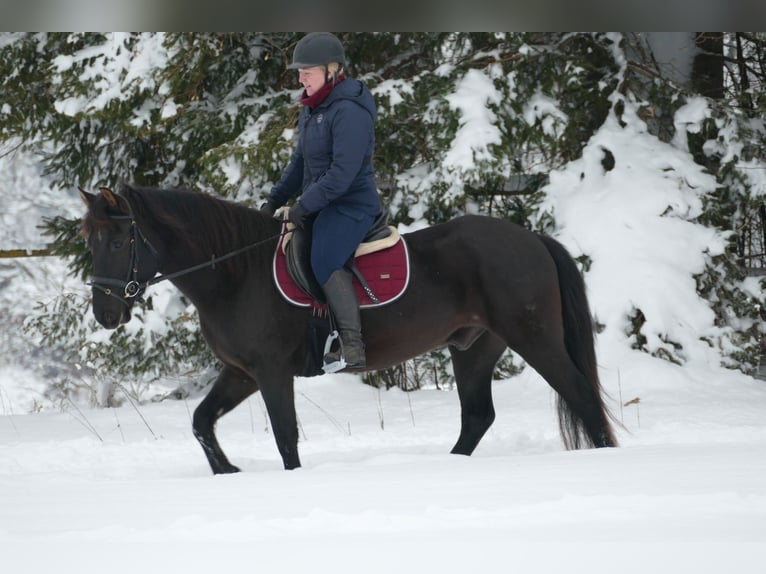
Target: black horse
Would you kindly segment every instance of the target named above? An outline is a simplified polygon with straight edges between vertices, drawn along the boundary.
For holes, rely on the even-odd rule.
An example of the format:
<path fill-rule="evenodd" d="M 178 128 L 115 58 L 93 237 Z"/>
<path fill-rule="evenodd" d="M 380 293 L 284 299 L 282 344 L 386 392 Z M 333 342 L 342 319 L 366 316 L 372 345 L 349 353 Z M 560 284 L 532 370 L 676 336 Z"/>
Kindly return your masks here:
<path fill-rule="evenodd" d="M 502 353 L 509 346 L 542 376 L 558 394 L 559 425 L 566 448 L 617 446 L 597 374 L 592 320 L 581 275 L 570 255 L 559 242 L 499 218 L 466 216 L 405 235 L 412 269 L 407 293 L 387 306 L 361 311 L 369 371 L 386 368 L 436 348 L 447 346 L 451 355 L 461 408 L 461 431 L 451 452 L 470 456 L 495 418 L 491 389 L 492 373 Z M 203 336 L 224 366 L 213 386 L 194 412 L 193 429 L 215 474 L 237 472 L 222 450 L 214 433 L 216 420 L 260 389 L 270 418 L 277 446 L 287 470 L 300 466 L 293 380 L 302 370 L 307 351 L 309 310 L 286 303 L 274 283 L 270 269 L 281 223 L 252 208 L 208 195 L 189 191 L 148 189 L 125 185 L 116 194 L 102 187 L 100 194 L 80 193 L 89 208 L 81 227 L 93 257 L 93 313 L 101 325 L 111 330 L 128 321 L 133 303 L 161 272 L 197 307 Z M 237 255 L 211 265 L 211 258 L 233 252 Z"/>

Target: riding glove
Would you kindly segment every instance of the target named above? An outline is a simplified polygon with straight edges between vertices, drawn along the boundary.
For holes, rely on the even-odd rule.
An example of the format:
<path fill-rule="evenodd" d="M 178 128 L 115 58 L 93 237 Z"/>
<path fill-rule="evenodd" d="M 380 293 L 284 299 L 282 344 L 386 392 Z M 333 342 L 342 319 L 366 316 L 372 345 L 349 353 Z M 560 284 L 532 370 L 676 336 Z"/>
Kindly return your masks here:
<path fill-rule="evenodd" d="M 275 213 L 278 208 L 277 204 L 271 199 L 266 200 L 260 207 L 260 211 L 270 216 L 270 217 L 274 217 Z"/>
<path fill-rule="evenodd" d="M 288 215 L 288 220 L 296 226 L 296 227 L 303 228 L 308 213 L 303 207 L 300 202 L 296 202 L 290 209 Z"/>

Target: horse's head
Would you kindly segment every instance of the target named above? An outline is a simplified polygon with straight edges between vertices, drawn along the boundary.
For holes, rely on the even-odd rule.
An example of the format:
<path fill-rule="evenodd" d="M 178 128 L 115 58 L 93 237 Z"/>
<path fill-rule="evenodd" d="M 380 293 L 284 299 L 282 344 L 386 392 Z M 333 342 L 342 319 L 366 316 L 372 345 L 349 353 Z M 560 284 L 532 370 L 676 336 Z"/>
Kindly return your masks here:
<path fill-rule="evenodd" d="M 82 224 L 82 233 L 86 240 L 93 259 L 94 275 L 91 282 L 93 297 L 93 313 L 99 323 L 106 328 L 113 329 L 130 320 L 132 307 L 136 299 L 140 299 L 149 281 L 158 271 L 157 253 L 137 226 L 129 199 L 102 187 L 99 194 L 91 194 L 81 189 L 80 194 L 88 209 Z"/>

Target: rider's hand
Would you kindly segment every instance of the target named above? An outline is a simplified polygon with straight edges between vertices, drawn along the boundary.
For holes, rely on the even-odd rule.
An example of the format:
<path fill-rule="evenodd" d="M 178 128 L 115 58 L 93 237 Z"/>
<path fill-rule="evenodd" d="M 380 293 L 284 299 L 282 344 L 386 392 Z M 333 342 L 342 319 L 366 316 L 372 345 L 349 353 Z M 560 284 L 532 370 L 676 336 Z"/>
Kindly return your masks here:
<path fill-rule="evenodd" d="M 263 203 L 260 207 L 260 211 L 270 216 L 270 217 L 274 217 L 275 214 L 278 207 L 272 199 L 269 199 Z"/>
<path fill-rule="evenodd" d="M 300 202 L 296 202 L 290 209 L 288 215 L 288 221 L 292 222 L 296 227 L 303 228 L 308 213 L 303 207 Z"/>

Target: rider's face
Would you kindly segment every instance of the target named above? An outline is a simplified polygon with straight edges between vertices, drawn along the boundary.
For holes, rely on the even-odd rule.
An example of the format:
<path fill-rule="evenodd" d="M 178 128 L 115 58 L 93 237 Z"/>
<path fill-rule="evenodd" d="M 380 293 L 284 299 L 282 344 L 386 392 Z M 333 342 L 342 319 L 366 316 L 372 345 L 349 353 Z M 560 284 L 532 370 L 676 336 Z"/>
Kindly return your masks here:
<path fill-rule="evenodd" d="M 303 68 L 298 70 L 298 77 L 299 81 L 304 87 L 308 96 L 311 96 L 325 84 L 325 70 L 324 66 L 315 66 L 317 67 Z"/>

